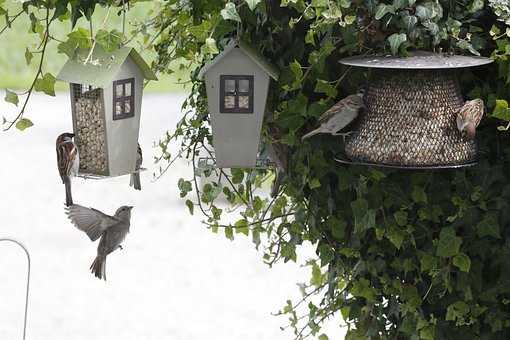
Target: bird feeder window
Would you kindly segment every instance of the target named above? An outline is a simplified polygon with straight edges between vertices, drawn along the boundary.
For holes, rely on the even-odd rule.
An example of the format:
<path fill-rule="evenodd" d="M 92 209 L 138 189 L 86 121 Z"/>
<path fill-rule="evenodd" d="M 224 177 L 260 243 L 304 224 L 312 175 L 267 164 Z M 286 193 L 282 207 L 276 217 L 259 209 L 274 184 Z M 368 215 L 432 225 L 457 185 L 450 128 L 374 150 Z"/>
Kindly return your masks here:
<path fill-rule="evenodd" d="M 134 87 L 135 81 L 133 77 L 129 79 L 114 81 L 113 114 L 113 119 L 116 120 L 128 118 L 134 116 Z"/>
<path fill-rule="evenodd" d="M 253 113 L 254 81 L 254 76 L 234 75 L 222 75 L 220 78 L 220 93 L 221 113 Z"/>

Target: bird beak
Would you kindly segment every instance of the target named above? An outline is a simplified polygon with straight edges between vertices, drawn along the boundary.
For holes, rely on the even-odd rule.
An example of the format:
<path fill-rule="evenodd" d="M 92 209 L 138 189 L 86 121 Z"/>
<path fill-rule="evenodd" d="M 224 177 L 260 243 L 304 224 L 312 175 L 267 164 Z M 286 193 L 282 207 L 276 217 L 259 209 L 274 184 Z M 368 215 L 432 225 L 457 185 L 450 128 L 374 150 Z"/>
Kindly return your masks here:
<path fill-rule="evenodd" d="M 131 210 L 135 207 L 132 206 L 128 206 L 129 210 Z"/>

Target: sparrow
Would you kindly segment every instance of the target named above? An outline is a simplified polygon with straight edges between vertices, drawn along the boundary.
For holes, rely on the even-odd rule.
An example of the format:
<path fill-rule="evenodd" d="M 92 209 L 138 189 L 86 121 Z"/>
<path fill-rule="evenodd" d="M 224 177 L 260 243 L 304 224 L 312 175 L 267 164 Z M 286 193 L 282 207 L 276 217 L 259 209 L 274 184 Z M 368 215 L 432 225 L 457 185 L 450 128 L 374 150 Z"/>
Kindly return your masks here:
<path fill-rule="evenodd" d="M 288 168 L 288 147 L 280 143 L 276 142 L 270 142 L 266 144 L 266 148 L 268 157 L 274 165 L 276 169 L 275 179 L 272 185 L 271 192 L 271 197 L 276 197 L 280 191 L 280 187 L 284 179 L 287 174 Z"/>
<path fill-rule="evenodd" d="M 139 144 L 138 143 L 137 152 L 137 156 L 136 163 L 135 172 L 131 174 L 130 179 L 130 186 L 134 187 L 135 190 L 141 190 L 140 171 L 143 160 L 142 150 Z"/>
<path fill-rule="evenodd" d="M 457 127 L 462 136 L 463 139 L 468 140 L 473 140 L 476 134 L 476 130 L 484 114 L 484 103 L 482 99 L 475 99 L 466 102 L 460 110 L 458 114 L 456 119 Z"/>
<path fill-rule="evenodd" d="M 90 268 L 91 271 L 97 278 L 106 280 L 106 256 L 118 249 L 123 249 L 121 245 L 130 229 L 130 222 L 132 206 L 123 206 L 117 209 L 116 213 L 112 216 L 105 214 L 98 210 L 91 208 L 87 208 L 76 204 L 66 208 L 67 215 L 76 228 L 86 233 L 92 242 L 97 241 L 100 237 L 100 241 L 97 250 L 97 255 Z"/>
<path fill-rule="evenodd" d="M 316 129 L 304 135 L 301 140 L 303 140 L 320 133 L 326 133 L 334 135 L 334 136 L 339 135 L 345 136 L 346 134 L 337 133 L 356 119 L 360 111 L 364 106 L 362 93 L 357 93 L 359 94 L 350 95 L 341 100 L 322 115 L 319 119 L 320 126 Z"/>
<path fill-rule="evenodd" d="M 79 152 L 77 147 L 73 140 L 75 134 L 69 133 L 64 133 L 57 137 L 56 141 L 57 163 L 60 176 L 65 186 L 66 196 L 66 206 L 70 206 L 73 205 L 71 186 L 71 177 L 77 176 L 79 171 Z"/>

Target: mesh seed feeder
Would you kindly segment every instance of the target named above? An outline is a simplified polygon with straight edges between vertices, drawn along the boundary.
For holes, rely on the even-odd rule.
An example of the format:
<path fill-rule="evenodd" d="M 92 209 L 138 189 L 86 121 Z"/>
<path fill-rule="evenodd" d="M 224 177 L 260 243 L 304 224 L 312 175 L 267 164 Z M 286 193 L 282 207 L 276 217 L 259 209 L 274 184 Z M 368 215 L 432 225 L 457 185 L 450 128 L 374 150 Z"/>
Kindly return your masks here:
<path fill-rule="evenodd" d="M 278 72 L 276 68 L 265 61 L 263 57 L 255 50 L 243 42 L 231 41 L 222 52 L 201 70 L 199 77 L 205 80 L 212 131 L 216 162 L 216 167 L 223 168 L 253 168 L 257 166 L 257 156 L 259 149 L 260 136 L 269 88 L 270 79 L 278 80 Z"/>
<path fill-rule="evenodd" d="M 461 69 L 489 64 L 493 61 L 489 58 L 461 56 L 449 56 L 423 52 L 418 52 L 409 57 L 403 58 L 389 56 L 385 57 L 351 57 L 341 60 L 341 64 L 372 69 L 364 97 L 365 109 L 357 125 L 356 131 L 346 142 L 345 153 L 349 160 L 337 159 L 341 162 L 408 168 L 443 168 L 469 166 L 476 162 L 478 153 L 476 141 L 463 139 L 456 125 L 456 116 L 464 103 L 457 75 Z"/>
<path fill-rule="evenodd" d="M 74 57 L 69 59 L 56 78 L 70 83 L 70 92 L 75 139 L 80 153 L 80 175 L 86 177 L 111 177 L 129 174 L 134 172 L 136 167 L 137 147 L 140 125 L 141 105 L 144 79 L 158 80 L 147 64 L 133 48 L 125 47 L 108 53 L 97 45 L 89 56 L 90 50 L 80 49 L 75 51 Z"/>

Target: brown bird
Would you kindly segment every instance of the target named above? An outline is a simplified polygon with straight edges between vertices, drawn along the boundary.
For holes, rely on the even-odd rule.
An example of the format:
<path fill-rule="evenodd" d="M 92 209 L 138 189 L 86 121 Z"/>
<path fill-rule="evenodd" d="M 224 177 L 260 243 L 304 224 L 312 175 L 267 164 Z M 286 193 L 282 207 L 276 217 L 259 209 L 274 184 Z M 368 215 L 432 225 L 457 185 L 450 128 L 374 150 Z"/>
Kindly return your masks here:
<path fill-rule="evenodd" d="M 463 138 L 467 140 L 473 140 L 476 135 L 476 129 L 480 123 L 482 118 L 484 114 L 484 103 L 482 99 L 475 99 L 466 102 L 457 115 L 456 124 L 457 122 L 457 127 Z"/>
<path fill-rule="evenodd" d="M 143 162 L 143 157 L 142 150 L 139 144 L 138 143 L 137 152 L 137 156 L 136 163 L 135 172 L 131 174 L 130 179 L 130 186 L 135 188 L 133 189 L 137 190 L 141 190 L 140 172 L 141 166 Z"/>
<path fill-rule="evenodd" d="M 268 157 L 273 163 L 275 167 L 276 172 L 274 181 L 271 190 L 271 197 L 276 197 L 280 191 L 280 188 L 284 179 L 287 175 L 288 169 L 288 157 L 289 159 L 288 151 L 288 147 L 278 142 L 272 141 L 266 144 L 265 146 L 267 150 Z"/>
<path fill-rule="evenodd" d="M 304 135 L 301 140 L 303 140 L 315 135 L 323 133 L 330 134 L 335 136 L 340 135 L 345 136 L 346 134 L 339 132 L 357 118 L 360 111 L 364 106 L 362 93 L 357 93 L 359 94 L 350 95 L 341 100 L 322 115 L 319 119 L 320 126 L 316 129 Z"/>
<path fill-rule="evenodd" d="M 67 208 L 67 214 L 69 218 L 76 227 L 87 234 L 91 241 L 95 242 L 101 237 L 97 250 L 97 255 L 90 268 L 95 277 L 106 280 L 106 256 L 118 249 L 123 249 L 121 245 L 130 229 L 130 222 L 132 206 L 123 206 L 118 209 L 114 216 L 107 215 L 98 210 L 92 208 L 88 208 L 78 205 L 73 205 Z"/>
<path fill-rule="evenodd" d="M 71 177 L 74 177 L 78 175 L 79 167 L 79 151 L 73 140 L 75 134 L 69 133 L 64 133 L 57 137 L 56 141 L 57 163 L 60 176 L 65 186 L 66 196 L 66 206 L 70 206 L 73 205 L 71 186 Z"/>

